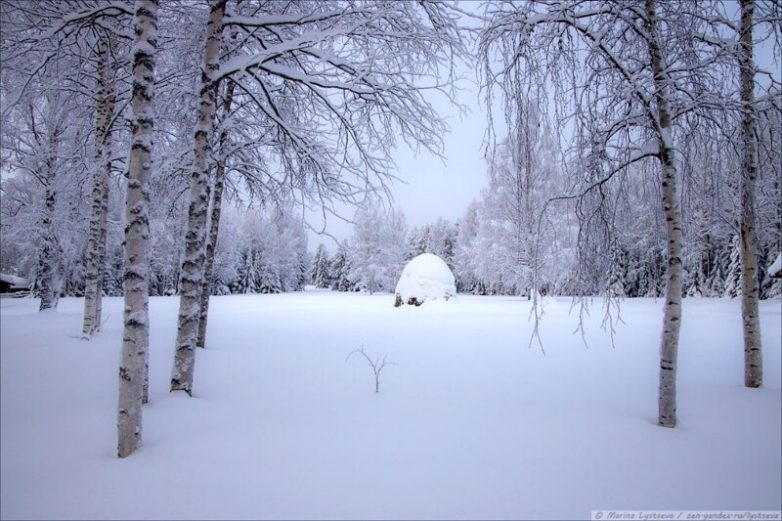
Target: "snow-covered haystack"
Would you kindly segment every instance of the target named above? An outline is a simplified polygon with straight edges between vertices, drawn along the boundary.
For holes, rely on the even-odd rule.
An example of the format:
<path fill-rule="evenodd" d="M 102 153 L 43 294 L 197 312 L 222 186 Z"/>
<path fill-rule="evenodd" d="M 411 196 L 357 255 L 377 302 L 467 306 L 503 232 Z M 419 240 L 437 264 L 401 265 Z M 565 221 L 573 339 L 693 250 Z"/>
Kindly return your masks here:
<path fill-rule="evenodd" d="M 428 253 L 424 253 L 412 259 L 405 267 L 396 286 L 395 308 L 405 303 L 417 306 L 428 300 L 442 299 L 447 300 L 456 295 L 455 281 L 454 276 L 446 263 L 438 256 Z"/>

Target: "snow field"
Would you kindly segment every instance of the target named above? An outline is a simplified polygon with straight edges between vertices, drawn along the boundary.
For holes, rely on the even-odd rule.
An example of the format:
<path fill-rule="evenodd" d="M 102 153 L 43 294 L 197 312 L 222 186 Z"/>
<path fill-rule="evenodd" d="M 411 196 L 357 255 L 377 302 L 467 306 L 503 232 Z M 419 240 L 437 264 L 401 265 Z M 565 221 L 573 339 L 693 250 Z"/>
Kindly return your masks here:
<path fill-rule="evenodd" d="M 514 298 L 459 296 L 451 301 L 393 308 L 393 296 L 320 292 L 271 295 L 238 295 L 212 298 L 207 349 L 197 351 L 194 397 L 168 392 L 178 298 L 151 297 L 151 402 L 144 410 L 143 449 L 126 460 L 116 459 L 116 406 L 122 299 L 105 298 L 103 331 L 91 342 L 79 341 L 83 299 L 62 298 L 57 312 L 37 313 L 37 299 L 1 299 L 1 518 L 280 519 L 309 518 L 586 518 L 595 509 L 780 509 L 782 501 L 781 333 L 779 300 L 761 302 L 765 374 L 763 389 L 744 389 L 739 300 L 685 299 L 679 360 L 679 426 L 672 430 L 656 427 L 657 356 L 662 302 L 647 298 L 624 301 L 614 349 L 600 328 L 600 300 L 596 299 L 587 324 L 589 349 L 573 333 L 578 319 L 567 298 L 547 299 L 541 329 L 546 355 L 529 343 L 529 301 Z M 395 363 L 381 374 L 381 393 L 374 394 L 374 376 L 365 361 L 347 353 L 363 345 L 370 356 L 386 356 Z"/>

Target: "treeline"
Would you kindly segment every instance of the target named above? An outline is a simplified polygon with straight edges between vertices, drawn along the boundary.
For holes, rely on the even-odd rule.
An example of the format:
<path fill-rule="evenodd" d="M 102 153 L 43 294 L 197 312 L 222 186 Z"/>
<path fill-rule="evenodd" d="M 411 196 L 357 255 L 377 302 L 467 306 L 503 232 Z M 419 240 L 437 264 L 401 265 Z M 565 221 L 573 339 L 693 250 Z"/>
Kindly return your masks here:
<path fill-rule="evenodd" d="M 582 296 L 662 297 L 665 290 L 666 261 L 664 220 L 659 203 L 653 196 L 657 180 L 637 168 L 624 177 L 605 185 L 602 200 L 549 204 L 567 190 L 566 178 L 545 147 L 537 150 L 529 176 L 519 176 L 510 168 L 511 160 L 504 145 L 488 161 L 488 185 L 455 223 L 444 219 L 410 229 L 399 211 L 385 210 L 379 200 L 373 200 L 356 213 L 353 236 L 339 244 L 332 256 L 322 244 L 314 253 L 310 274 L 312 285 L 340 291 L 392 291 L 406 262 L 422 252 L 433 253 L 444 259 L 455 275 L 458 292 L 480 295 L 529 295 L 534 287 L 542 294 Z M 683 296 L 738 297 L 741 291 L 741 265 L 738 220 L 738 186 L 730 178 L 732 173 L 730 149 L 705 151 L 685 150 L 683 166 L 687 172 L 681 197 L 683 210 Z M 761 299 L 782 296 L 782 280 L 769 277 L 766 269 L 779 254 L 782 235 L 782 172 L 773 166 L 781 164 L 774 129 L 779 127 L 779 120 L 762 120 L 761 144 L 763 172 L 757 179 L 758 282 Z M 536 121 L 531 121 L 530 128 L 545 128 Z M 540 142 L 550 142 L 542 134 Z M 591 213 L 598 217 L 585 219 Z"/>
<path fill-rule="evenodd" d="M 216 247 L 212 283 L 212 295 L 236 293 L 273 293 L 302 290 L 307 282 L 310 263 L 304 226 L 300 218 L 291 214 L 289 206 L 274 205 L 270 208 L 245 208 L 235 204 L 224 212 L 221 221 L 223 227 Z M 150 296 L 171 296 L 179 293 L 182 251 L 181 239 L 185 222 L 179 211 L 152 222 L 150 227 L 149 292 Z M 39 286 L 37 257 L 35 247 L 34 220 L 26 218 L 28 213 L 34 213 L 34 208 L 22 206 L 14 217 L 6 219 L 3 225 L 2 272 L 26 277 L 36 295 Z M 60 250 L 58 267 L 60 295 L 65 296 L 84 297 L 85 286 L 86 238 L 72 221 L 58 228 Z M 121 296 L 123 271 L 122 228 L 118 218 L 109 225 L 106 256 L 102 279 L 102 291 L 107 296 Z M 86 203 L 73 200 L 72 204 L 81 204 L 74 212 L 86 227 L 89 208 Z M 4 185 L 6 191 L 18 195 L 20 178 L 11 178 Z"/>
<path fill-rule="evenodd" d="M 481 248 L 489 242 L 484 235 L 490 227 L 478 225 L 486 217 L 481 200 L 470 205 L 464 216 L 455 222 L 439 219 L 434 223 L 408 229 L 403 223 L 404 239 L 393 244 L 374 240 L 366 235 L 356 234 L 339 244 L 331 255 L 323 243 L 319 245 L 312 256 L 308 281 L 316 287 L 346 292 L 361 291 L 392 292 L 406 262 L 421 253 L 433 253 L 444 259 L 454 274 L 458 292 L 479 295 L 529 295 L 529 287 L 518 283 L 517 272 L 511 269 L 500 269 L 497 248 Z M 551 265 L 545 265 L 538 290 L 545 295 L 598 295 L 608 290 L 613 297 L 662 297 L 664 290 L 665 258 L 659 232 L 656 237 L 637 236 L 631 245 L 616 246 L 610 270 L 594 276 L 591 285 L 579 280 L 577 258 L 572 248 L 563 247 L 558 251 L 548 247 Z M 702 236 L 695 248 L 690 248 L 685 259 L 686 276 L 683 287 L 683 296 L 724 297 L 738 297 L 741 287 L 738 237 L 727 232 L 722 236 Z M 762 299 L 782 296 L 782 280 L 769 277 L 765 268 L 758 273 Z M 763 244 L 760 263 L 764 268 L 773 262 L 776 254 L 775 243 Z M 691 233 L 697 234 L 697 221 L 692 224 Z M 367 259 L 366 251 L 374 252 L 372 259 Z M 397 213 L 394 219 L 398 226 L 401 216 Z M 528 270 L 526 275 L 530 281 L 533 274 Z"/>
<path fill-rule="evenodd" d="M 633 188 L 626 181 L 621 190 L 635 195 L 618 215 L 622 221 L 615 226 L 616 237 L 597 252 L 607 268 L 598 270 L 584 255 L 583 249 L 599 246 L 586 240 L 579 255 L 578 223 L 569 206 L 547 210 L 545 221 L 557 224 L 542 229 L 539 242 L 534 228 L 522 234 L 507 210 L 510 182 L 497 173 L 498 160 L 489 168 L 488 185 L 456 222 L 443 219 L 418 227 L 409 227 L 402 212 L 385 209 L 377 198 L 356 212 L 354 233 L 330 254 L 324 245 L 309 253 L 304 223 L 290 211 L 292 203 L 274 203 L 268 208 L 233 205 L 222 214 L 211 286 L 213 295 L 240 293 L 273 293 L 302 290 L 307 283 L 339 291 L 392 292 L 405 263 L 422 252 L 434 253 L 444 259 L 455 275 L 459 292 L 480 295 L 528 295 L 533 285 L 543 294 L 566 295 L 610 295 L 626 297 L 661 297 L 664 291 L 665 256 L 662 220 L 657 202 L 646 197 L 642 180 Z M 741 268 L 738 233 L 729 219 L 732 206 L 721 207 L 709 199 L 717 196 L 729 200 L 733 186 L 718 183 L 705 173 L 690 178 L 691 183 L 708 183 L 712 188 L 704 190 L 687 184 L 685 212 L 684 296 L 733 297 L 739 296 Z M 40 187 L 19 175 L 3 182 L 3 244 L 0 257 L 1 272 L 27 277 L 36 288 L 35 201 L 41 200 Z M 152 296 L 177 295 L 179 287 L 184 221 L 181 213 L 167 209 L 159 192 L 152 195 L 154 219 L 150 227 L 149 291 Z M 63 189 L 57 203 L 70 208 L 72 220 L 55 222 L 60 245 L 61 295 L 84 296 L 86 239 L 78 224 L 87 226 L 89 208 L 76 189 Z M 758 279 L 762 299 L 782 295 L 782 280 L 770 278 L 764 268 L 772 263 L 778 251 L 778 175 L 759 178 L 759 266 Z M 122 228 L 119 213 L 122 190 L 118 186 L 111 201 L 102 291 L 108 296 L 122 296 Z M 559 193 L 558 175 L 548 174 L 545 185 L 531 191 L 535 209 Z M 536 246 L 538 261 L 537 285 L 534 273 Z M 12 206 L 17 199 L 31 203 Z M 522 218 L 518 225 L 528 226 Z"/>

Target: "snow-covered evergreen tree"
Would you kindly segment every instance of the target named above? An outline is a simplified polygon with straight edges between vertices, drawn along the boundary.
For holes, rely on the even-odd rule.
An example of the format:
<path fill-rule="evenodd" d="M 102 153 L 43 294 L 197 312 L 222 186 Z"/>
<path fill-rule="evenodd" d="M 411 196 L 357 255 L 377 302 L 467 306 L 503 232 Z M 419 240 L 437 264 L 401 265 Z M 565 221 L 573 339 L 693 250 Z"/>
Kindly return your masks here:
<path fill-rule="evenodd" d="M 624 250 L 619 245 L 614 245 L 611 249 L 611 256 L 609 264 L 608 286 L 608 292 L 611 297 L 623 297 L 627 296 L 626 284 L 627 262 L 627 256 Z"/>
<path fill-rule="evenodd" d="M 331 281 L 331 289 L 343 292 L 355 291 L 357 286 L 350 280 L 351 264 L 348 245 L 346 241 L 342 241 L 338 246 L 337 250 L 331 260 L 329 267 L 329 277 Z"/>
<path fill-rule="evenodd" d="M 279 205 L 269 209 L 245 208 L 232 208 L 224 214 L 224 227 L 228 240 L 218 242 L 216 253 L 216 273 L 222 281 L 223 291 L 229 290 L 233 293 L 275 293 L 303 290 L 310 261 L 307 254 L 307 240 L 302 221 Z"/>
<path fill-rule="evenodd" d="M 312 266 L 310 272 L 310 281 L 316 288 L 329 288 L 331 285 L 331 278 L 329 270 L 330 262 L 325 246 L 321 243 L 316 250 L 312 263 Z"/>
<path fill-rule="evenodd" d="M 411 229 L 408 235 L 406 243 L 405 260 L 406 262 L 417 256 L 423 253 L 432 253 L 430 250 L 430 227 L 428 224 L 419 227 L 415 227 Z"/>
<path fill-rule="evenodd" d="M 723 296 L 734 298 L 739 295 L 741 287 L 741 265 L 740 242 L 738 235 L 734 235 L 731 242 L 729 262 L 725 276 Z"/>

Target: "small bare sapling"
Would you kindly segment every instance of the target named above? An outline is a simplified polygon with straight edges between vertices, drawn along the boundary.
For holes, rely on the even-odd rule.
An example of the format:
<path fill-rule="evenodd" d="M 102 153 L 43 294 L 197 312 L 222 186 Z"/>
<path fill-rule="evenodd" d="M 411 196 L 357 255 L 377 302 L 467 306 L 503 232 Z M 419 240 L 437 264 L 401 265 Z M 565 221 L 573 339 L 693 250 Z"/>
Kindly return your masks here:
<path fill-rule="evenodd" d="M 387 355 L 383 356 L 382 361 L 378 356 L 373 360 L 365 351 L 363 344 L 360 349 L 355 349 L 349 353 L 346 359 L 346 363 L 352 355 L 358 353 L 366 360 L 372 369 L 375 377 L 375 393 L 379 393 L 380 383 L 380 375 L 383 369 L 388 365 L 399 365 L 393 362 L 387 361 Z"/>

